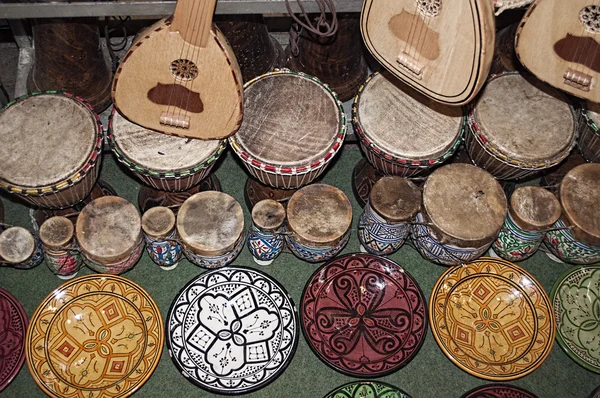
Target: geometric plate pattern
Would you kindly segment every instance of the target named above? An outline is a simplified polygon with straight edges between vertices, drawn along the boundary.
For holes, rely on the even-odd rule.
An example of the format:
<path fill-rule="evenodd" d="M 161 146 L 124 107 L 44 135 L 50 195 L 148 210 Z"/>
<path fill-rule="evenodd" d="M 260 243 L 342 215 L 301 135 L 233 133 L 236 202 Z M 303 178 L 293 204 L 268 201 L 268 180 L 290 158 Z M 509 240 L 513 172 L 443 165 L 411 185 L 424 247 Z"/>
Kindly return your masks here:
<path fill-rule="evenodd" d="M 551 299 L 553 304 L 557 326 L 557 340 L 559 344 L 570 357 L 581 366 L 593 372 L 600 373 L 600 266 L 578 266 L 568 270 L 556 281 L 551 293 Z"/>
<path fill-rule="evenodd" d="M 0 392 L 15 378 L 25 360 L 24 338 L 28 322 L 26 314 L 23 308 L 16 298 L 5 290 L 0 288 Z"/>
<path fill-rule="evenodd" d="M 369 254 L 351 254 L 334 259 L 317 270 L 306 284 L 302 297 L 300 313 L 303 333 L 308 344 L 322 361 L 336 370 L 352 376 L 365 377 L 378 377 L 396 371 L 411 361 L 417 353 L 425 338 L 427 327 L 427 311 L 425 298 L 418 284 L 401 266 L 386 258 Z"/>
<path fill-rule="evenodd" d="M 371 381 L 363 381 L 359 382 L 351 382 L 335 389 L 325 396 L 325 398 L 412 398 L 408 395 L 396 387 L 386 383 Z"/>
<path fill-rule="evenodd" d="M 35 381 L 45 393 L 53 397 L 84 398 L 126 397 L 138 390 L 151 375 L 157 365 L 161 355 L 164 341 L 163 323 L 158 307 L 148 294 L 138 285 L 122 277 L 110 275 L 89 275 L 72 280 L 59 287 L 42 302 L 33 315 L 26 339 L 26 352 L 28 367 Z"/>
<path fill-rule="evenodd" d="M 187 379 L 203 389 L 223 394 L 237 394 L 259 389 L 279 376 L 289 364 L 295 352 L 298 340 L 298 322 L 294 304 L 285 289 L 271 277 L 259 271 L 241 267 L 227 267 L 206 272 L 188 283 L 175 298 L 169 311 L 167 329 L 167 344 L 170 355 L 176 366 Z"/>
<path fill-rule="evenodd" d="M 505 260 L 488 258 L 482 258 L 471 263 L 449 269 L 438 280 L 431 295 L 429 316 L 433 335 L 445 355 L 460 368 L 473 375 L 484 379 L 502 381 L 511 380 L 522 377 L 537 369 L 550 353 L 556 331 L 551 304 L 544 290 L 534 278 L 521 268 Z"/>
<path fill-rule="evenodd" d="M 527 391 L 517 387 L 505 384 L 489 384 L 474 389 L 466 393 L 462 398 L 537 398 L 535 395 Z"/>

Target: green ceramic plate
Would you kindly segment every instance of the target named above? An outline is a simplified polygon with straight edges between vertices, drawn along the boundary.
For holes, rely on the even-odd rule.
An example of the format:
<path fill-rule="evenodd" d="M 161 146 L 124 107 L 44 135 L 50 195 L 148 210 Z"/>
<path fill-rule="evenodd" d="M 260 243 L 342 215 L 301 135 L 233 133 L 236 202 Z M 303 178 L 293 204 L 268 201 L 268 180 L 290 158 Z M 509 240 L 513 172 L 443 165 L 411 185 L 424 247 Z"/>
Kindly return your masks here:
<path fill-rule="evenodd" d="M 325 396 L 325 398 L 411 398 L 410 396 L 395 386 L 381 382 L 369 381 L 362 381 L 358 382 L 352 382 L 337 388 Z"/>

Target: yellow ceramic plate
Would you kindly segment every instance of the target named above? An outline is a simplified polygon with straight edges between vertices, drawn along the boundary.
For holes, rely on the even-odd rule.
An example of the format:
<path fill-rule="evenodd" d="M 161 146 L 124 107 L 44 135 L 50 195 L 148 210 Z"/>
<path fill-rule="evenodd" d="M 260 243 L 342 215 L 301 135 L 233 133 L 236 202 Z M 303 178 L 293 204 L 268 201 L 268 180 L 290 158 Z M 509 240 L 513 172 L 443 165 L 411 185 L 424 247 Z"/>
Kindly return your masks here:
<path fill-rule="evenodd" d="M 163 323 L 158 307 L 148 294 L 138 285 L 122 277 L 110 275 L 90 275 L 74 279 L 62 285 L 49 295 L 39 306 L 31 319 L 26 338 L 26 359 L 31 374 L 40 388 L 51 397 L 96 398 L 126 397 L 138 389 L 151 375 L 158 363 L 162 352 L 164 337 Z"/>
<path fill-rule="evenodd" d="M 433 289 L 429 306 L 429 316 L 432 332 L 438 344 L 446 356 L 459 367 L 470 374 L 487 380 L 506 381 L 523 377 L 538 368 L 550 353 L 556 332 L 553 312 L 548 296 L 538 282 L 528 273 L 516 265 L 504 260 L 484 257 L 469 264 L 448 269 L 439 279 Z"/>

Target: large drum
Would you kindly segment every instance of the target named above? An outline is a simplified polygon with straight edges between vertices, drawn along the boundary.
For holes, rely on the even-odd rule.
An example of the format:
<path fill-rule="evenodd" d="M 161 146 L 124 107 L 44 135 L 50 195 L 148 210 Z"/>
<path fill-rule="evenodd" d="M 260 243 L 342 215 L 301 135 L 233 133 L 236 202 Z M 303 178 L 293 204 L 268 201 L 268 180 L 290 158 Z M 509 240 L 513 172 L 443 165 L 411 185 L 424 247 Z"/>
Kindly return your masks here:
<path fill-rule="evenodd" d="M 13 101 L 0 111 L 0 158 L 2 162 L 0 169 L 0 188 L 18 196 L 34 206 L 46 208 L 64 208 L 72 206 L 83 200 L 91 191 L 96 181 L 100 168 L 102 144 L 102 126 L 98 117 L 87 103 L 71 95 L 55 91 L 50 91 L 23 96 Z"/>
<path fill-rule="evenodd" d="M 183 248 L 184 253 L 188 260 L 198 266 L 211 269 L 222 267 L 232 262 L 240 254 L 245 242 L 244 218 L 242 207 L 234 198 L 225 193 L 214 191 L 196 193 L 185 201 L 178 212 L 176 228 Z"/>
<path fill-rule="evenodd" d="M 88 267 L 100 273 L 120 274 L 129 270 L 134 267 L 141 255 L 144 246 L 142 237 L 141 218 L 135 206 L 126 200 L 116 196 L 105 196 L 92 201 L 82 210 L 77 219 L 76 226 L 76 237 L 84 260 Z"/>
<path fill-rule="evenodd" d="M 307 75 L 286 70 L 279 70 L 253 79 L 245 85 L 244 96 L 244 117 L 240 128 L 236 134 L 229 138 L 231 146 L 244 163 L 250 173 L 264 184 L 277 188 L 291 189 L 306 185 L 320 175 L 342 146 L 346 132 L 345 118 L 342 106 L 334 92 L 315 78 Z"/>
<path fill-rule="evenodd" d="M 310 262 L 318 262 L 327 261 L 336 256 L 348 242 L 350 234 L 352 219 L 352 209 L 351 204 L 344 192 L 337 188 L 326 184 L 311 184 L 297 191 L 289 201 L 287 210 L 288 222 L 288 233 L 285 238 L 289 248 L 298 258 Z"/>
<path fill-rule="evenodd" d="M 600 163 L 591 163 L 578 166 L 567 173 L 559 188 L 559 197 L 562 207 L 562 216 L 554 225 L 554 229 L 547 233 L 544 240 L 546 246 L 562 261 L 579 264 L 590 264 L 600 261 Z"/>
<path fill-rule="evenodd" d="M 426 181 L 423 190 L 423 203 L 421 212 L 417 214 L 417 223 L 412 226 L 412 236 L 414 244 L 422 256 L 431 261 L 444 265 L 452 266 L 470 262 L 484 254 L 497 237 L 507 214 L 507 200 L 501 185 L 486 171 L 472 165 L 456 163 L 444 166 L 433 172 Z"/>
<path fill-rule="evenodd" d="M 353 106 L 353 124 L 363 150 L 370 163 L 377 169 L 387 175 L 396 175 L 406 177 L 414 176 L 423 171 L 446 161 L 458 148 L 464 125 L 462 109 L 458 107 L 450 107 L 433 101 L 413 91 L 387 72 L 371 75 L 360 89 Z"/>
<path fill-rule="evenodd" d="M 578 142 L 578 146 L 584 158 L 591 162 L 600 162 L 600 104 L 588 103 L 582 110 L 582 117 L 580 125 L 580 134 Z"/>
<path fill-rule="evenodd" d="M 226 146 L 226 140 L 202 140 L 177 137 L 149 130 L 129 121 L 113 109 L 109 123 L 108 137 L 111 148 L 119 162 L 145 183 L 154 188 L 167 191 L 184 191 L 190 189 L 207 176 Z"/>
<path fill-rule="evenodd" d="M 472 161 L 492 174 L 497 178 L 506 180 L 526 178 L 558 164 L 568 156 L 575 144 L 577 136 L 575 114 L 565 97 L 556 90 L 533 78 L 523 76 L 516 72 L 494 75 L 489 80 L 476 101 L 471 104 L 468 120 L 468 128 L 465 137 L 465 143 Z"/>

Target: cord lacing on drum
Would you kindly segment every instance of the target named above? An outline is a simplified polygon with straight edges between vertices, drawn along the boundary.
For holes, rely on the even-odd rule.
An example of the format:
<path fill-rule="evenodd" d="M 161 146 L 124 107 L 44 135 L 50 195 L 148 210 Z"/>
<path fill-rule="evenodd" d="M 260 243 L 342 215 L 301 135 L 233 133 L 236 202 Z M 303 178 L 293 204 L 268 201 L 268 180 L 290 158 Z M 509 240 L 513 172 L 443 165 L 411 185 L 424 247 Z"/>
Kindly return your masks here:
<path fill-rule="evenodd" d="M 290 48 L 293 55 L 297 56 L 299 53 L 298 41 L 300 36 L 298 25 L 309 32 L 321 37 L 330 37 L 335 35 L 338 29 L 337 14 L 333 0 L 315 0 L 320 10 L 320 14 L 318 18 L 315 17 L 316 27 L 311 21 L 300 0 L 296 0 L 297 3 L 301 11 L 302 16 L 306 22 L 302 22 L 299 18 L 295 16 L 290 7 L 289 0 L 285 0 L 287 10 L 289 14 L 295 22 L 292 26 L 289 33 L 290 39 Z M 332 20 L 328 23 L 326 16 L 326 10 L 328 7 L 332 15 Z"/>

